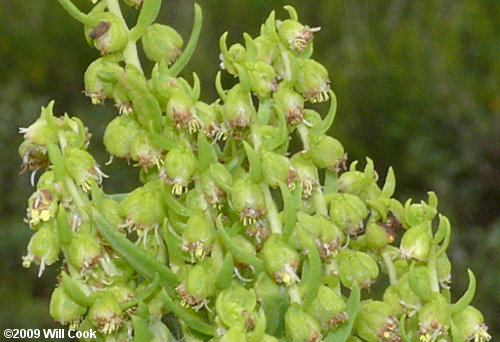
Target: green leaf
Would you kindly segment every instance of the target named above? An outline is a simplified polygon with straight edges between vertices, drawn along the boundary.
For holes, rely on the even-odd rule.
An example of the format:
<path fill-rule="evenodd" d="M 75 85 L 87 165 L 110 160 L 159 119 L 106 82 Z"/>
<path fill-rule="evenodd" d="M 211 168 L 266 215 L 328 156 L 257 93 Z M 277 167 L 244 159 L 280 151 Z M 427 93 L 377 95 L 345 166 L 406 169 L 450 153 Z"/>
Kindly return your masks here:
<path fill-rule="evenodd" d="M 354 283 L 353 287 L 352 287 L 350 296 L 347 302 L 347 308 L 348 320 L 340 324 L 337 329 L 333 332 L 329 333 L 323 342 L 344 342 L 347 340 L 351 333 L 356 317 L 358 311 L 360 306 L 360 289 L 358 284 Z"/>

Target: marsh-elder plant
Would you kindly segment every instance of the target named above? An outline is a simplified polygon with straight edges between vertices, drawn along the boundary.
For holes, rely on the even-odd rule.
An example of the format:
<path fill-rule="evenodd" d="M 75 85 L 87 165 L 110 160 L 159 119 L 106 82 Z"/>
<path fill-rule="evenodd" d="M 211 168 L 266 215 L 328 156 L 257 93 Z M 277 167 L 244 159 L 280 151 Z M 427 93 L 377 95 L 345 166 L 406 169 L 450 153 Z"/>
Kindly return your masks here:
<path fill-rule="evenodd" d="M 68 13 L 83 24 L 84 39 L 102 55 L 89 65 L 84 75 L 85 93 L 95 105 L 108 101 L 115 104 L 117 115 L 106 127 L 103 143 L 112 160 L 125 159 L 130 167 L 140 168 L 141 186 L 128 193 L 107 194 L 102 180 L 109 177 L 87 150 L 91 135 L 82 121 L 67 114 L 54 115 L 54 101 L 42 108 L 40 117 L 29 127 L 20 129 L 25 139 L 19 149 L 24 169 L 31 172 L 35 190 L 28 201 L 26 220 L 33 232 L 22 265 L 37 265 L 40 276 L 45 268 L 62 259 L 60 274 L 49 305 L 52 319 L 77 330 L 97 330 L 99 341 L 305 341 L 384 341 L 388 342 L 485 341 L 490 339 L 481 313 L 471 305 L 477 281 L 469 270 L 470 286 L 457 302 L 450 302 L 451 265 L 446 253 L 452 232 L 448 219 L 438 212 L 438 197 L 429 191 L 427 201 L 400 203 L 394 196 L 396 181 L 392 168 L 381 179 L 369 157 L 361 168 L 357 161 L 350 162 L 343 144 L 327 133 L 335 119 L 337 103 L 326 68 L 312 58 L 314 35 L 321 29 L 301 23 L 294 8 L 285 5 L 287 16 L 278 20 L 272 11 L 256 38 L 244 33 L 242 42 L 229 45 L 227 32 L 220 39 L 220 69 L 234 76 L 234 85 L 223 85 L 220 72 L 214 81 L 219 97 L 212 104 L 200 101 L 201 84 L 195 72 L 189 80 L 178 76 L 194 52 L 201 29 L 202 11 L 196 4 L 193 30 L 187 42 L 170 26 L 154 23 L 162 0 L 96 0 L 90 13 L 83 13 L 69 0 L 58 0 Z M 126 5 L 136 8 L 139 15 L 133 28 L 124 20 L 120 7 Z M 142 70 L 137 43 L 154 66 L 150 73 Z M 309 104 L 330 101 L 328 113 L 317 113 Z M 375 298 L 369 289 L 376 282 L 385 289 L 381 298 Z"/>

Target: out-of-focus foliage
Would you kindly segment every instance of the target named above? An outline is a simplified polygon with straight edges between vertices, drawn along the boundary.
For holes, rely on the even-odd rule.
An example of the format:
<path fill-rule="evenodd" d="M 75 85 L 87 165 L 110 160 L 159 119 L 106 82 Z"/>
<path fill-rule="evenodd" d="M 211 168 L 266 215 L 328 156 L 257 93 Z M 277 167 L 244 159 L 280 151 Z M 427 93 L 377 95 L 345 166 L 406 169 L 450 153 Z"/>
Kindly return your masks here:
<path fill-rule="evenodd" d="M 440 209 L 452 219 L 454 235 L 450 250 L 457 290 L 466 286 L 464 263 L 473 268 L 479 279 L 475 305 L 483 311 L 494 337 L 500 328 L 494 317 L 500 317 L 500 304 L 498 260 L 500 240 L 500 138 L 500 7 L 495 0 L 357 1 L 324 0 L 320 1 L 230 0 L 200 0 L 206 20 L 195 57 L 183 73 L 187 77 L 196 68 L 204 87 L 203 97 L 207 100 L 214 98 L 215 91 L 212 82 L 218 69 L 218 37 L 226 30 L 232 32 L 229 43 L 244 31 L 257 33 L 268 12 L 290 2 L 302 14 L 301 21 L 322 28 L 315 41 L 316 58 L 328 68 L 340 104 L 332 134 L 343 141 L 352 160 L 371 156 L 382 171 L 392 164 L 398 176 L 397 195 L 403 200 L 410 195 L 420 199 L 427 190 L 434 189 L 441 200 Z M 29 233 L 21 220 L 29 190 L 29 176 L 18 176 L 20 162 L 16 149 L 22 137 L 16 134 L 18 127 L 27 125 L 38 115 L 40 105 L 47 105 L 49 97 L 56 99 L 56 112 L 66 110 L 81 117 L 94 133 L 93 149 L 100 150 L 104 123 L 111 119 L 106 107 L 94 107 L 81 95 L 83 71 L 97 53 L 85 45 L 80 26 L 59 7 L 56 1 L 32 1 L 0 1 L 0 107 L 2 118 L 0 137 L 3 149 L 0 167 L 0 233 L 0 268 L 2 275 L 0 286 L 0 329 L 48 327 L 52 324 L 47 311 L 53 276 L 36 279 L 36 271 L 22 269 L 21 260 Z M 185 38 L 191 29 L 192 1 L 171 0 L 165 3 L 160 21 L 176 27 Z M 118 191 L 133 188 L 124 180 L 137 178 L 124 175 L 121 183 L 111 185 Z M 88 0 L 75 1 L 82 9 L 89 7 Z M 104 165 L 106 156 L 102 152 L 99 162 Z"/>

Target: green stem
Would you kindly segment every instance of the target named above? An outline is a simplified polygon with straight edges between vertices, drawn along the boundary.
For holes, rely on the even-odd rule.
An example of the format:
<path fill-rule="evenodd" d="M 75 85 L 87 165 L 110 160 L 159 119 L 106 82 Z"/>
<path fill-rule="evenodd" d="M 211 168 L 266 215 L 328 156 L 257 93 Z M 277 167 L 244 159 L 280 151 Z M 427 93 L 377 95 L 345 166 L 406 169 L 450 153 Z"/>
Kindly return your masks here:
<path fill-rule="evenodd" d="M 298 131 L 302 141 L 304 150 L 309 151 L 310 147 L 309 148 L 308 130 L 304 125 L 300 125 L 299 127 L 298 125 Z"/>
<path fill-rule="evenodd" d="M 428 265 L 428 269 L 430 285 L 431 291 L 434 292 L 439 293 L 440 289 L 438 277 L 436 260 L 437 258 L 436 248 L 434 245 L 431 249 L 430 254 Z"/>
<path fill-rule="evenodd" d="M 58 0 L 61 6 L 74 18 L 80 22 L 87 25 L 95 25 L 99 22 L 94 19 L 93 19 L 88 15 L 80 11 L 71 1 L 72 0 Z"/>
<path fill-rule="evenodd" d="M 161 4 L 161 0 L 144 0 L 141 9 L 137 22 L 136 26 L 130 30 L 130 39 L 135 42 L 143 36 L 147 29 L 155 20 L 160 10 Z"/>
<path fill-rule="evenodd" d="M 190 38 L 188 43 L 184 51 L 175 64 L 171 67 L 170 72 L 170 76 L 174 77 L 178 75 L 189 61 L 193 54 L 198 41 L 199 36 L 201 31 L 202 21 L 202 13 L 201 9 L 199 5 L 195 4 L 194 11 L 194 22 Z"/>
<path fill-rule="evenodd" d="M 125 63 L 130 64 L 142 71 L 141 63 L 140 62 L 135 41 L 133 39 L 129 39 L 129 41 L 124 51 L 123 50 L 123 55 Z M 106 0 L 109 11 L 119 17 L 127 28 L 127 25 L 122 14 L 120 6 L 118 0 Z"/>
<path fill-rule="evenodd" d="M 384 263 L 388 271 L 389 276 L 390 284 L 393 285 L 397 284 L 398 280 L 397 278 L 397 274 L 393 263 L 391 258 L 387 252 L 383 252 L 382 255 Z"/>
<path fill-rule="evenodd" d="M 267 184 L 261 182 L 261 188 L 264 194 L 266 203 L 267 211 L 266 216 L 270 223 L 271 231 L 275 234 L 282 234 L 282 226 L 281 222 L 279 218 L 278 211 L 275 203 L 273 199 L 269 188 Z"/>

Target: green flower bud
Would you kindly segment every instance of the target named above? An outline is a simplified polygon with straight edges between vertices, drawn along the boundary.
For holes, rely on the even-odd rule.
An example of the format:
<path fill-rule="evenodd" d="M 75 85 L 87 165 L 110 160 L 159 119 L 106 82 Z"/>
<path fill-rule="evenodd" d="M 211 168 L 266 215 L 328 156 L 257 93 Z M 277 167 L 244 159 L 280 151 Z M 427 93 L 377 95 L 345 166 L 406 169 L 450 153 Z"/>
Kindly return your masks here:
<path fill-rule="evenodd" d="M 215 232 L 214 225 L 211 219 L 204 215 L 196 214 L 189 218 L 185 229 L 182 236 L 183 240 L 182 250 L 190 252 L 189 253 L 198 259 L 202 259 L 209 254 L 212 249 L 215 238 Z"/>
<path fill-rule="evenodd" d="M 432 205 L 428 204 L 423 201 L 420 203 L 411 203 L 411 198 L 406 202 L 404 208 L 404 222 L 406 227 L 412 227 L 430 221 L 435 217 L 437 213 L 437 200 L 436 196 L 433 192 L 429 192 L 429 202 L 436 202 Z"/>
<path fill-rule="evenodd" d="M 365 232 L 365 237 L 366 245 L 369 249 L 374 250 L 381 250 L 391 242 L 394 240 L 393 235 L 389 234 L 387 230 L 378 223 L 371 223 L 367 225 Z"/>
<path fill-rule="evenodd" d="M 52 227 L 42 226 L 31 238 L 27 246 L 28 254 L 23 257 L 23 267 L 29 267 L 33 261 L 40 265 L 38 276 L 41 276 L 45 268 L 45 265 L 50 265 L 57 261 L 60 249 L 59 237 Z"/>
<path fill-rule="evenodd" d="M 121 308 L 116 298 L 111 292 L 105 291 L 99 291 L 87 314 L 87 317 L 90 323 L 100 332 L 105 335 L 113 333 L 119 328 L 123 321 Z"/>
<path fill-rule="evenodd" d="M 215 206 L 219 205 L 225 199 L 227 195 L 224 191 L 218 184 L 227 184 L 229 187 L 232 183 L 232 177 L 228 170 L 222 165 L 222 164 L 219 163 L 210 165 L 208 169 L 200 175 L 199 182 L 202 190 L 205 195 L 207 202 Z"/>
<path fill-rule="evenodd" d="M 199 188 L 195 188 L 187 192 L 185 200 L 185 205 L 189 208 L 196 212 L 205 212 L 209 207 L 209 205 L 205 198 L 204 194 L 202 192 Z"/>
<path fill-rule="evenodd" d="M 122 217 L 125 217 L 125 222 L 122 227 L 129 228 L 148 229 L 146 228 L 156 227 L 161 223 L 162 223 L 166 215 L 165 209 L 163 205 L 161 194 L 159 190 L 160 186 L 157 182 L 150 182 L 144 186 L 136 189 L 127 195 L 120 203 L 120 212 Z"/>
<path fill-rule="evenodd" d="M 349 171 L 343 173 L 339 178 L 339 191 L 357 195 L 363 198 L 374 198 L 379 196 L 380 190 L 374 192 L 373 187 L 377 188 L 376 181 L 378 180 L 378 176 L 374 170 L 373 161 L 367 157 L 367 163 L 364 172 L 356 171 L 357 161 L 353 162 L 350 167 Z"/>
<path fill-rule="evenodd" d="M 326 261 L 330 261 L 331 258 L 337 255 L 344 239 L 344 235 L 341 230 L 328 219 L 318 214 L 311 216 L 301 212 L 299 212 L 297 217 L 299 225 L 315 237 L 315 243 L 319 250 L 321 258 Z M 305 246 L 303 242 L 301 246 Z"/>
<path fill-rule="evenodd" d="M 132 299 L 136 294 L 136 292 L 130 285 L 123 283 L 118 282 L 105 289 L 114 295 L 119 304 L 122 304 Z M 139 286 L 138 291 L 140 294 L 141 289 Z M 140 284 L 142 285 L 144 282 Z"/>
<path fill-rule="evenodd" d="M 168 102 L 166 109 L 167 118 L 172 121 L 176 128 L 187 128 L 190 133 L 196 132 L 200 129 L 201 125 L 196 115 L 195 107 L 196 103 L 184 89 L 173 92 L 172 96 Z"/>
<path fill-rule="evenodd" d="M 343 286 L 351 288 L 355 281 L 363 288 L 369 288 L 372 283 L 374 283 L 379 274 L 379 270 L 376 262 L 367 254 L 363 252 L 344 249 L 339 254 L 337 259 L 339 264 L 339 275 Z"/>
<path fill-rule="evenodd" d="M 403 259 L 398 259 L 394 261 L 394 265 L 398 278 L 402 276 L 404 274 L 408 272 L 409 266 L 407 261 Z"/>
<path fill-rule="evenodd" d="M 27 216 L 27 220 L 32 228 L 42 222 L 47 222 L 56 216 L 58 209 L 58 202 L 56 189 L 51 185 L 48 185 L 41 187 L 31 195 L 28 201 Z"/>
<path fill-rule="evenodd" d="M 324 66 L 317 62 L 311 59 L 305 59 L 302 64 L 300 71 L 299 71 L 297 83 L 295 87 L 298 92 L 313 103 L 326 101 L 329 97 L 328 92 L 330 90 L 329 83 L 328 72 Z"/>
<path fill-rule="evenodd" d="M 143 130 L 137 130 L 135 138 L 130 149 L 130 155 L 133 160 L 137 162 L 134 166 L 138 166 L 147 169 L 156 166 L 159 168 L 163 158 L 163 152 L 159 146 L 150 138 L 150 134 Z"/>
<path fill-rule="evenodd" d="M 196 166 L 196 160 L 190 148 L 175 147 L 165 157 L 162 177 L 167 184 L 173 185 L 172 192 L 176 195 L 181 195 L 187 188 L 193 176 Z"/>
<path fill-rule="evenodd" d="M 294 168 L 301 183 L 302 189 L 302 198 L 306 199 L 310 198 L 317 189 L 320 184 L 319 179 L 317 168 L 315 167 L 308 154 L 304 154 L 299 152 L 292 156 L 291 160 Z"/>
<path fill-rule="evenodd" d="M 419 329 L 420 340 L 423 342 L 433 342 L 438 340 L 438 337 L 446 336 L 451 325 L 451 316 L 449 308 L 449 304 L 443 296 L 437 293 L 433 293 L 433 297 L 431 301 L 422 306 L 418 313 Z"/>
<path fill-rule="evenodd" d="M 195 265 L 189 272 L 185 281 L 179 285 L 176 289 L 184 304 L 194 308 L 196 311 L 207 305 L 208 297 L 215 295 L 215 279 L 213 275 L 214 270 L 211 266 L 211 259 L 206 259 L 203 263 Z"/>
<path fill-rule="evenodd" d="M 304 116 L 304 100 L 302 96 L 289 87 L 284 86 L 280 86 L 278 90 L 273 94 L 273 98 L 275 101 L 275 103 L 280 112 L 284 114 L 287 120 L 290 125 L 300 124 L 303 120 Z"/>
<path fill-rule="evenodd" d="M 221 69 L 226 70 L 231 74 L 235 76 L 238 74 L 235 64 L 240 64 L 244 61 L 246 50 L 244 46 L 238 43 L 233 45 L 225 52 L 221 53 L 219 57 L 221 62 L 220 65 Z M 223 35 L 220 39 L 226 39 Z"/>
<path fill-rule="evenodd" d="M 90 45 L 91 44 L 103 54 L 105 55 L 123 51 L 128 43 L 128 31 L 122 20 L 116 15 L 110 12 L 101 12 L 93 14 L 94 19 L 100 22 L 96 25 L 85 25 L 84 27 L 85 35 Z"/>
<path fill-rule="evenodd" d="M 259 186 L 246 179 L 241 178 L 236 180 L 232 188 L 231 201 L 232 208 L 239 214 L 245 225 L 252 225 L 255 221 L 266 213 L 266 208 L 264 196 Z"/>
<path fill-rule="evenodd" d="M 265 267 L 268 273 L 274 278 L 277 283 L 282 283 L 286 285 L 300 281 L 300 279 L 296 272 L 298 268 L 300 260 L 299 253 L 286 243 L 282 241 L 276 236 L 272 236 L 267 239 L 261 251 L 261 256 L 264 262 Z"/>
<path fill-rule="evenodd" d="M 261 155 L 261 167 L 264 181 L 271 187 L 277 187 L 281 181 L 282 182 L 288 184 L 293 184 L 296 174 L 292 167 L 291 161 L 286 157 L 276 153 L 272 152 L 264 151 Z"/>
<path fill-rule="evenodd" d="M 277 27 L 279 37 L 286 48 L 294 52 L 298 53 L 302 53 L 309 45 L 312 41 L 313 33 L 319 31 L 320 28 L 310 28 L 301 24 L 295 20 L 288 19 L 278 23 Z"/>
<path fill-rule="evenodd" d="M 108 177 L 100 169 L 92 156 L 87 151 L 77 148 L 67 147 L 64 152 L 64 159 L 69 176 L 80 186 L 86 191 L 90 191 L 91 186 L 89 181 L 93 180 L 101 183 L 103 177 Z"/>
<path fill-rule="evenodd" d="M 482 342 L 488 341 L 492 338 L 487 332 L 488 328 L 484 322 L 484 318 L 480 311 L 472 306 L 467 306 L 466 308 L 452 315 L 453 321 L 458 329 L 467 341 Z"/>
<path fill-rule="evenodd" d="M 330 204 L 330 216 L 333 222 L 346 233 L 350 235 L 357 235 L 363 231 L 363 220 L 368 216 L 368 211 L 365 205 L 359 197 L 349 194 L 338 193 L 333 195 Z"/>
<path fill-rule="evenodd" d="M 220 126 L 217 120 L 218 113 L 221 106 L 217 103 L 213 103 L 210 105 L 200 101 L 197 101 L 195 107 L 195 111 L 198 118 L 201 124 L 204 134 L 208 137 L 212 137 L 217 140 L 221 138 L 222 132 Z"/>
<path fill-rule="evenodd" d="M 90 234 L 82 232 L 78 232 L 73 238 L 68 249 L 68 258 L 72 265 L 81 270 L 85 271 L 91 268 L 99 262 L 102 257 L 101 246 L 100 242 L 96 236 L 91 236 Z"/>
<path fill-rule="evenodd" d="M 142 45 L 147 58 L 155 62 L 165 61 L 169 64 L 176 60 L 180 56 L 183 43 L 182 37 L 178 34 L 176 30 L 169 26 L 156 23 L 150 26 L 149 26 L 145 34 L 142 38 Z"/>
<path fill-rule="evenodd" d="M 335 172 L 341 171 L 340 170 L 345 163 L 345 156 L 343 147 L 339 141 L 329 136 L 325 135 L 316 135 L 310 134 L 310 149 L 311 157 L 315 165 L 320 168 L 327 168 L 332 170 Z"/>
<path fill-rule="evenodd" d="M 324 333 L 336 328 L 335 327 L 339 324 L 345 321 L 349 318 L 346 310 L 347 306 L 342 296 L 329 287 L 321 285 L 318 289 L 317 294 L 311 305 L 306 311 L 313 316 L 321 325 Z"/>
<path fill-rule="evenodd" d="M 269 64 L 261 61 L 256 61 L 251 70 L 249 70 L 250 74 L 251 85 L 251 89 L 253 93 L 262 98 L 266 97 L 272 92 L 276 91 L 278 86 L 276 79 L 277 75 L 273 67 Z"/>
<path fill-rule="evenodd" d="M 90 136 L 86 128 L 83 123 L 79 118 L 75 117 L 70 117 L 66 112 L 63 116 L 58 118 L 56 122 L 59 132 L 58 136 L 62 147 L 65 145 L 80 148 L 85 148 L 89 141 Z"/>
<path fill-rule="evenodd" d="M 119 66 L 116 62 L 110 60 L 106 57 L 102 57 L 92 62 L 88 67 L 84 74 L 85 94 L 86 96 L 90 97 L 93 104 L 100 104 L 104 99 L 112 96 L 117 83 L 117 77 L 123 73 L 123 68 Z"/>
<path fill-rule="evenodd" d="M 414 259 L 420 261 L 426 261 L 428 258 L 431 246 L 432 240 L 432 234 L 428 225 L 424 223 L 413 227 L 407 230 L 403 236 L 400 245 L 400 251 L 403 258 L 410 259 Z"/>
<path fill-rule="evenodd" d="M 290 305 L 285 315 L 286 335 L 289 340 L 299 342 L 318 342 L 322 340 L 321 326 L 312 315 L 301 310 L 299 306 L 295 304 Z"/>
<path fill-rule="evenodd" d="M 141 128 L 137 121 L 129 116 L 118 116 L 110 122 L 106 128 L 103 139 L 104 145 L 108 153 L 119 158 L 129 159 L 131 156 L 131 152 L 133 144 L 141 130 Z"/>
<path fill-rule="evenodd" d="M 251 329 L 255 323 L 254 310 L 257 304 L 256 295 L 253 289 L 246 289 L 240 286 L 235 286 L 221 291 L 218 296 L 216 302 L 216 310 L 219 320 L 227 327 L 238 326 L 236 325 L 244 326 L 248 329 Z"/>
<path fill-rule="evenodd" d="M 370 300 L 368 301 L 364 301 L 357 315 L 355 323 L 355 328 L 359 336 L 368 342 L 376 342 L 380 341 L 389 342 L 401 342 L 401 337 L 399 331 L 399 324 L 390 305 L 383 302 Z"/>
<path fill-rule="evenodd" d="M 50 315 L 53 319 L 61 324 L 65 325 L 71 323 L 80 321 L 86 311 L 86 308 L 73 301 L 67 294 L 64 289 L 60 287 L 56 287 L 53 292 L 50 301 L 49 311 Z"/>
<path fill-rule="evenodd" d="M 227 97 L 221 111 L 223 120 L 229 129 L 244 129 L 254 118 L 256 114 L 253 105 L 250 93 L 243 90 L 239 84 L 237 84 L 227 92 Z"/>
<path fill-rule="evenodd" d="M 37 145 L 45 146 L 49 143 L 57 144 L 58 142 L 57 129 L 53 112 L 53 107 L 54 103 L 52 100 L 47 107 L 42 107 L 40 117 L 32 124 L 28 128 L 19 128 L 19 133 L 23 134 L 25 139 Z M 25 152 L 20 156 L 24 158 Z"/>
<path fill-rule="evenodd" d="M 264 62 L 271 65 L 273 61 L 278 54 L 279 53 L 275 42 L 270 38 L 266 36 L 262 35 L 255 38 L 254 41 L 257 51 L 256 60 Z"/>

